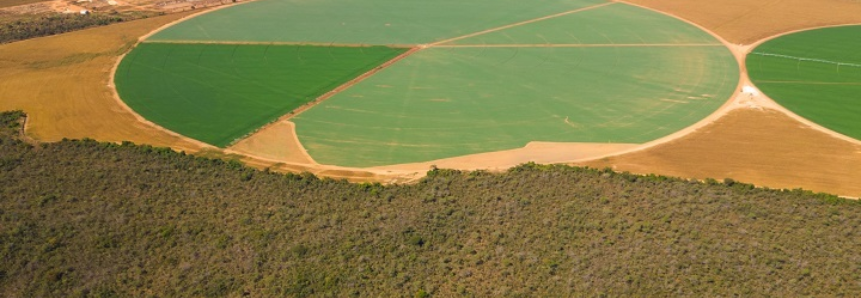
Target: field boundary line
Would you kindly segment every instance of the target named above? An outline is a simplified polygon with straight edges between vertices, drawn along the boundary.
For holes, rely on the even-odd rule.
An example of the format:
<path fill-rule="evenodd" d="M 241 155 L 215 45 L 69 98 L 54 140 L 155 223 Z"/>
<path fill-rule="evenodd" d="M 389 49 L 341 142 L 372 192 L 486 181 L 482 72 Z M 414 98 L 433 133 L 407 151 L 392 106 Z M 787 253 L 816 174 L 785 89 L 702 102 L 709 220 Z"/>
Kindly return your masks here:
<path fill-rule="evenodd" d="M 296 46 L 307 46 L 330 47 L 366 48 L 373 47 L 383 46 L 391 48 L 411 48 L 416 47 L 416 45 L 410 44 L 374 44 L 349 43 L 343 43 L 307 42 L 267 42 L 245 41 L 214 41 L 192 40 L 145 40 L 140 43 L 155 44 L 182 44 L 221 45 L 273 45 Z"/>
<path fill-rule="evenodd" d="M 810 128 L 835 138 L 848 142 L 852 144 L 861 145 L 861 140 L 849 136 L 823 126 L 817 123 L 799 115 L 780 104 L 765 93 L 761 93 L 771 109 L 782 113 Z M 743 65 L 747 66 L 747 58 L 754 53 L 757 48 L 767 42 L 792 34 L 822 29 L 856 26 L 861 26 L 861 23 L 847 23 L 840 24 L 817 26 L 783 32 L 756 41 L 747 46 L 747 51 L 743 58 Z M 752 86 L 757 86 L 752 80 L 750 82 Z"/>
<path fill-rule="evenodd" d="M 119 66 L 126 56 L 148 38 L 155 34 L 175 25 L 201 15 L 224 9 L 257 1 L 257 0 L 241 0 L 235 3 L 207 8 L 199 12 L 191 13 L 171 22 L 167 23 L 144 35 L 137 38 L 134 44 L 123 53 L 117 57 L 109 72 L 107 86 L 114 100 L 119 106 L 119 108 L 129 113 L 139 122 L 156 130 L 198 146 L 195 150 L 199 151 L 205 149 L 215 149 L 223 152 L 221 148 L 176 132 L 158 124 L 148 120 L 133 109 L 121 98 L 116 87 L 116 74 Z"/>
<path fill-rule="evenodd" d="M 309 102 L 293 110 L 273 121 L 249 133 L 242 137 L 235 140 L 228 144 L 227 148 L 231 147 L 241 141 L 281 121 L 287 121 L 316 106 L 337 94 L 359 83 L 372 76 L 378 72 L 415 53 L 424 48 L 420 47 L 413 47 L 407 51 L 366 72 L 357 77 L 350 80 L 329 91 Z M 298 142 L 298 134 L 296 134 L 297 140 Z M 300 146 L 304 147 L 299 141 Z M 307 150 L 305 152 L 307 155 Z"/>
<path fill-rule="evenodd" d="M 422 49 L 419 47 L 414 47 L 386 62 L 339 86 L 332 90 L 318 97 L 314 100 L 303 106 L 294 110 L 286 115 L 281 117 L 279 121 L 287 120 L 294 117 L 345 90 L 372 76 L 382 70 L 389 67 L 399 61 L 400 61 Z"/>
<path fill-rule="evenodd" d="M 438 45 L 433 47 L 438 48 L 593 48 L 616 47 L 624 48 L 627 47 L 722 47 L 725 45 L 718 43 L 689 43 L 687 44 L 486 44 L 464 45 Z"/>
<path fill-rule="evenodd" d="M 201 12 L 188 15 L 162 26 L 161 27 L 138 39 L 134 45 L 128 48 L 128 50 L 117 57 L 109 72 L 107 86 L 111 95 L 114 100 L 122 110 L 129 113 L 139 122 L 152 128 L 195 145 L 199 146 L 198 151 L 204 149 L 216 149 L 220 150 L 221 148 L 193 138 L 186 136 L 158 124 L 147 119 L 134 110 L 122 99 L 116 86 L 116 76 L 119 66 L 128 54 L 133 50 L 147 37 L 172 25 L 185 20 L 191 17 L 232 6 L 238 5 L 250 2 L 255 0 L 245 2 L 241 2 L 234 4 L 221 6 Z"/>
<path fill-rule="evenodd" d="M 428 44 L 427 46 L 435 46 L 481 35 L 529 24 L 563 16 L 571 14 L 595 9 L 616 4 L 616 2 L 609 2 L 595 5 L 581 8 L 560 13 L 550 15 L 533 19 L 523 21 L 506 25 L 472 33 Z"/>

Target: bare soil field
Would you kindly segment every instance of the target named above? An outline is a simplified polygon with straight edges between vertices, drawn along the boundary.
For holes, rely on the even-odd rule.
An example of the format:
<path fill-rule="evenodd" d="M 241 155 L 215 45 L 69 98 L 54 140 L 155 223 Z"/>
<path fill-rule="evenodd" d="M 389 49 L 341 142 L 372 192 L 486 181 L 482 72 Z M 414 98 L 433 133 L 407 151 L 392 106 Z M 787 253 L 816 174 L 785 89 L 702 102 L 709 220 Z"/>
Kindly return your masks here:
<path fill-rule="evenodd" d="M 3 0 L 5 1 L 0 1 L 0 8 L 10 7 L 24 5 L 47 1 L 49 0 Z"/>
<path fill-rule="evenodd" d="M 139 121 L 129 112 L 117 103 L 108 84 L 111 70 L 117 58 L 137 42 L 138 38 L 159 27 L 182 17 L 187 14 L 174 14 L 166 16 L 102 27 L 55 36 L 33 39 L 0 46 L 0 91 L 0 110 L 22 109 L 30 115 L 26 129 L 29 135 L 41 141 L 55 141 L 65 138 L 92 138 L 103 141 L 130 141 L 158 146 L 169 146 L 180 150 L 195 151 L 201 149 L 199 145 L 161 131 Z"/>
<path fill-rule="evenodd" d="M 314 165 L 315 163 L 307 153 L 298 140 L 295 133 L 295 125 L 291 122 L 285 120 L 281 120 L 272 124 L 247 138 L 244 139 L 229 148 L 228 152 L 235 152 L 245 155 L 254 155 L 266 159 L 285 163 Z"/>
<path fill-rule="evenodd" d="M 675 15 L 701 25 L 733 43 L 749 44 L 770 36 L 790 31 L 820 26 L 861 23 L 861 2 L 854 0 L 765 0 L 761 1 L 739 0 L 689 0 L 685 1 L 671 0 L 628 0 L 627 2 L 644 6 Z"/>
<path fill-rule="evenodd" d="M 611 167 L 619 171 L 628 171 L 636 173 L 653 173 L 672 176 L 696 178 L 730 178 L 740 181 L 773 188 L 801 188 L 858 197 L 861 191 L 861 146 L 826 135 L 774 110 L 736 109 L 714 123 L 686 137 L 643 151 L 580 164 L 597 168 Z"/>

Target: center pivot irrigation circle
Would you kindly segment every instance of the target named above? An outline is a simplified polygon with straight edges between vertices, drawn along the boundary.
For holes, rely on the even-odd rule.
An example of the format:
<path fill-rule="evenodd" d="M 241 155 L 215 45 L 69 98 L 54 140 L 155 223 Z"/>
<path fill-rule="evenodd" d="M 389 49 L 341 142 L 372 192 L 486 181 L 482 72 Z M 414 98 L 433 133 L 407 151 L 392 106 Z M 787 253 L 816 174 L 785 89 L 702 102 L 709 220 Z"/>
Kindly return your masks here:
<path fill-rule="evenodd" d="M 496 0 L 458 1 L 378 0 L 358 1 L 336 0 L 262 0 L 202 14 L 155 33 L 129 53 L 120 64 L 115 75 L 118 94 L 133 110 L 152 122 L 183 135 L 221 147 L 228 147 L 267 124 L 286 115 L 304 149 L 317 163 L 356 167 L 368 167 L 421 162 L 460 156 L 520 148 L 531 142 L 555 142 L 641 144 L 661 138 L 701 121 L 724 104 L 738 87 L 739 67 L 731 52 L 716 38 L 683 21 L 636 6 L 599 0 Z"/>

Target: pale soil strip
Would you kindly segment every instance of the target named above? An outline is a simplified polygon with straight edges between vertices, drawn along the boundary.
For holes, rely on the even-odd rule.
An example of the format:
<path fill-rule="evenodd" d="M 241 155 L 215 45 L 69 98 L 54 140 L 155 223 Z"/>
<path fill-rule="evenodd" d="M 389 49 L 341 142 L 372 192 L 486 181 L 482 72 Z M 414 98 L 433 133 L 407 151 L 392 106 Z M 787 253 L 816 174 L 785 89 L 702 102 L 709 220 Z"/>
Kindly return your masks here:
<path fill-rule="evenodd" d="M 407 51 L 363 74 L 345 83 L 307 103 L 282 116 L 278 119 L 260 128 L 233 142 L 231 145 L 236 144 L 249 137 L 259 133 L 262 131 L 269 129 L 279 122 L 286 121 L 318 105 L 324 101 L 362 81 L 370 77 L 378 72 L 411 55 L 420 50 L 422 48 L 416 47 L 410 49 Z M 303 150 L 302 151 L 307 155 L 307 151 Z"/>
<path fill-rule="evenodd" d="M 572 163 L 581 162 L 632 153 L 642 151 L 679 139 L 713 123 L 724 116 L 730 111 L 741 106 L 741 103 L 745 97 L 740 92 L 741 88 L 749 81 L 744 64 L 745 51 L 737 46 L 730 43 L 710 30 L 688 20 L 675 15 L 640 5 L 618 0 L 616 2 L 641 8 L 659 13 L 672 18 L 678 19 L 699 29 L 707 33 L 719 41 L 721 45 L 726 46 L 732 53 L 738 63 L 740 79 L 736 87 L 735 95 L 729 99 L 720 107 L 710 115 L 696 123 L 690 126 L 662 138 L 631 148 L 617 152 L 613 152 L 596 158 L 559 161 L 556 163 Z"/>
<path fill-rule="evenodd" d="M 273 160 L 278 160 L 283 162 L 310 165 L 316 164 L 313 159 L 301 145 L 297 137 L 295 130 L 295 124 L 289 121 L 278 121 L 271 125 L 270 129 L 262 130 L 226 149 L 225 152 L 229 154 L 236 153 L 243 155 L 251 155 Z"/>
<path fill-rule="evenodd" d="M 595 9 L 615 4 L 614 2 L 605 3 L 596 5 L 578 9 L 564 12 L 524 21 L 489 29 L 465 35 L 432 43 L 427 46 L 435 46 L 477 36 L 507 29 L 523 25 L 529 24 L 576 13 Z"/>
<path fill-rule="evenodd" d="M 850 137 L 829 129 L 798 115 L 782 106 L 766 95 L 760 92 L 759 99 L 760 104 L 768 108 L 778 111 L 803 124 L 813 129 L 830 136 L 857 145 L 861 145 L 861 140 Z M 740 49 L 744 50 L 742 61 L 743 65 L 746 65 L 746 59 L 757 47 L 769 41 L 788 35 L 801 32 L 820 29 L 854 26 L 859 26 L 861 23 L 854 23 L 852 24 L 844 24 L 820 26 L 804 29 L 794 30 L 774 35 L 760 40 L 746 46 L 740 46 Z M 755 86 L 749 78 L 747 80 L 751 86 Z M 744 74 L 747 78 L 746 68 Z"/>
<path fill-rule="evenodd" d="M 426 171 L 433 166 L 450 169 L 465 170 L 504 170 L 524 163 L 531 162 L 546 164 L 557 163 L 561 160 L 588 160 L 599 159 L 616 153 L 630 150 L 641 145 L 638 144 L 606 143 L 572 143 L 550 142 L 530 142 L 525 147 L 508 150 L 468 155 L 425 162 L 368 168 L 367 170 L 383 171 L 387 173 L 410 171 L 417 173 Z"/>
<path fill-rule="evenodd" d="M 721 47 L 725 45 L 713 43 L 714 44 L 486 44 L 464 45 L 437 45 L 433 48 L 612 48 L 616 47 L 620 48 L 637 47 Z"/>
<path fill-rule="evenodd" d="M 156 44 L 193 44 L 216 45 L 260 45 L 307 46 L 330 47 L 364 48 L 378 46 L 383 46 L 393 48 L 412 48 L 416 45 L 400 44 L 391 44 L 381 45 L 352 43 L 334 43 L 312 42 L 266 42 L 244 41 L 217 41 L 183 40 L 146 40 L 141 43 Z"/>

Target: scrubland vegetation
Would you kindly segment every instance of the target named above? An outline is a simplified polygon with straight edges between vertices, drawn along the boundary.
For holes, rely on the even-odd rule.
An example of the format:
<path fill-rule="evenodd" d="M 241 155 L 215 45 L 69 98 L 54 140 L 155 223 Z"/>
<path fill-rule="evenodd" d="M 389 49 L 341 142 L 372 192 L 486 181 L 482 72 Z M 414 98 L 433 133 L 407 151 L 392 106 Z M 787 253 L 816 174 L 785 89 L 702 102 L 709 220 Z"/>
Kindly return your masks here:
<path fill-rule="evenodd" d="M 281 174 L 247 168 L 237 162 L 207 159 L 149 146 L 72 140 L 33 145 L 18 139 L 20 113 L 4 113 L 0 121 L 0 297 L 267 297 L 432 297 L 713 296 L 858 296 L 861 292 L 861 206 L 858 202 L 797 190 L 766 190 L 730 180 L 702 182 L 563 166 L 523 165 L 502 173 L 431 170 L 420 183 L 409 185 L 354 184 L 302 174 Z"/>
<path fill-rule="evenodd" d="M 44 36 L 53 35 L 96 26 L 101 26 L 121 22 L 139 19 L 164 14 L 156 12 L 146 12 L 130 11 L 128 12 L 118 12 L 94 13 L 86 15 L 82 15 L 77 13 L 65 14 L 25 15 L 17 17 L 12 17 L 0 18 L 0 44 Z"/>

